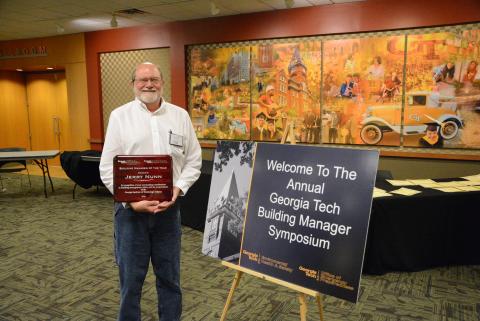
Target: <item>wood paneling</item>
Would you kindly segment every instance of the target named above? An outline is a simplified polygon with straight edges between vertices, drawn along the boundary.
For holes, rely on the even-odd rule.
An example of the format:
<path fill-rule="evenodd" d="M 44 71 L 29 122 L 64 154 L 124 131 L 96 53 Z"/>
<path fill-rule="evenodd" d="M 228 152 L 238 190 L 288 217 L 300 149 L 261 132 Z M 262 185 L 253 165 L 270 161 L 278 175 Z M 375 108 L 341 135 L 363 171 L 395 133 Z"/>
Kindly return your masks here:
<path fill-rule="evenodd" d="M 30 149 L 28 134 L 29 133 L 28 126 L 27 108 L 26 101 L 24 81 L 22 73 L 16 72 L 0 71 L 0 147 L 23 147 L 27 149 Z"/>
<path fill-rule="evenodd" d="M 67 81 L 68 103 L 68 116 L 70 127 L 69 138 L 65 145 L 65 150 L 85 150 L 90 149 L 89 137 L 90 131 L 88 113 L 88 97 L 86 83 L 86 67 L 84 62 L 78 63 L 66 64 L 65 68 Z"/>

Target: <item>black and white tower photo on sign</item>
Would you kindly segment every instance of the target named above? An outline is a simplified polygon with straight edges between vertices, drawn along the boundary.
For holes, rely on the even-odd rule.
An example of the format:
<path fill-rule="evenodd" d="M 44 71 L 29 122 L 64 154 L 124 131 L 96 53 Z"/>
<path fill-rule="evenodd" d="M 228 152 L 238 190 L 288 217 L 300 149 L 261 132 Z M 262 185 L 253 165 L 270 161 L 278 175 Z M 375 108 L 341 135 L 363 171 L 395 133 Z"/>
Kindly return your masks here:
<path fill-rule="evenodd" d="M 203 254 L 231 262 L 237 262 L 239 257 L 242 236 L 242 232 L 246 208 L 253 163 L 253 155 L 255 146 L 254 142 L 218 141 L 214 157 L 214 164 L 206 217 L 202 250 Z"/>

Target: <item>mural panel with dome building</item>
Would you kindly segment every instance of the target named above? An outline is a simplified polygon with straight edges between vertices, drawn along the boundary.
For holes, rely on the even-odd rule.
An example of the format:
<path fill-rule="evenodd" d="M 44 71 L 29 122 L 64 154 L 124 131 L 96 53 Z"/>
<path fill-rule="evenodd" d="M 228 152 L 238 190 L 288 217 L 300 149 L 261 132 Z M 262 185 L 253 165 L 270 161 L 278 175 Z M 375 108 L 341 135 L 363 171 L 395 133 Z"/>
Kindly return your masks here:
<path fill-rule="evenodd" d="M 295 134 L 297 141 L 313 143 L 319 143 L 320 120 L 319 116 L 320 106 L 320 97 L 321 45 L 320 41 L 313 40 L 311 41 L 285 42 L 286 43 L 266 42 L 252 47 L 252 71 L 254 75 L 252 82 L 252 122 L 251 139 L 259 141 L 280 141 L 288 123 L 293 123 L 295 128 Z"/>

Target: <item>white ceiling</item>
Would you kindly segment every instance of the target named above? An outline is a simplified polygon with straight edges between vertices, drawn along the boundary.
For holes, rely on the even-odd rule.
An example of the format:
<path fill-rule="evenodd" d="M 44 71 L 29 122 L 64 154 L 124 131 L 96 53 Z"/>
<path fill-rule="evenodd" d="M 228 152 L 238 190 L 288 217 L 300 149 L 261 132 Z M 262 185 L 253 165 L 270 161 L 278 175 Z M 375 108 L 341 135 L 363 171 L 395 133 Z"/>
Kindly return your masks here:
<path fill-rule="evenodd" d="M 220 12 L 214 16 L 224 16 L 255 12 L 279 10 L 286 9 L 288 4 L 293 2 L 292 8 L 304 7 L 320 5 L 332 5 L 340 3 L 362 1 L 366 0 L 107 0 L 0 0 L 0 41 L 8 40 L 33 38 L 85 32 L 112 28 L 110 24 L 114 12 L 119 28 L 173 21 L 189 20 L 212 17 L 213 9 L 218 8 Z M 117 11 L 134 8 L 147 12 L 148 13 L 131 15 L 119 13 Z"/>

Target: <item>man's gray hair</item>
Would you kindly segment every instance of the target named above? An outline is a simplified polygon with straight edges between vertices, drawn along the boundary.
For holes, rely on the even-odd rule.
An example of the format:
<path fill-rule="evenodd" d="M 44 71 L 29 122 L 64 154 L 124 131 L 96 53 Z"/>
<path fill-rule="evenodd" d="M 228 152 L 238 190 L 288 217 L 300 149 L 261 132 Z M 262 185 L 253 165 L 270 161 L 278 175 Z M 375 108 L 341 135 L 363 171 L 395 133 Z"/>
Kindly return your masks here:
<path fill-rule="evenodd" d="M 163 74 L 159 67 L 155 64 L 151 62 L 146 61 L 136 65 L 136 66 L 133 71 L 131 77 L 132 84 L 135 80 L 135 78 L 136 72 L 139 66 L 144 65 L 151 65 L 155 66 L 158 71 L 159 71 L 160 77 L 163 81 Z"/>

